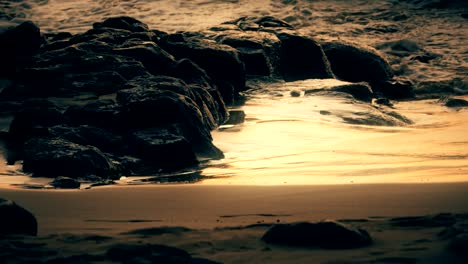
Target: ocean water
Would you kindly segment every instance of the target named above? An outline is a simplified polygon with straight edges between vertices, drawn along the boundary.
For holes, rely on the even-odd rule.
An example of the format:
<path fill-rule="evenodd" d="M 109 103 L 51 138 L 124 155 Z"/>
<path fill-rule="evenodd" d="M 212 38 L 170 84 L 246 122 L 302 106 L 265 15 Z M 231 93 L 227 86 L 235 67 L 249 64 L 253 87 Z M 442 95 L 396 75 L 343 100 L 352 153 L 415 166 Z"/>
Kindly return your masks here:
<path fill-rule="evenodd" d="M 266 83 L 258 84 L 259 88 L 247 94 L 248 100 L 244 106 L 235 108 L 245 111 L 247 122 L 234 126 L 223 126 L 212 132 L 215 144 L 225 153 L 226 158 L 218 161 L 210 161 L 202 171 L 202 175 L 209 177 L 201 184 L 236 184 L 259 185 L 306 184 L 348 184 L 371 183 L 422 183 L 468 181 L 468 111 L 464 109 L 449 109 L 436 99 L 404 102 L 395 102 L 393 110 L 412 120 L 413 124 L 401 126 L 381 126 L 355 125 L 344 122 L 343 116 L 356 115 L 369 110 L 368 106 L 352 103 L 343 98 L 326 96 L 290 96 L 291 91 L 302 91 L 300 83 Z M 319 40 L 338 39 L 352 41 L 375 47 L 382 42 L 403 39 L 413 39 L 424 49 L 442 56 L 428 65 L 404 58 L 390 57 L 390 62 L 400 75 L 416 82 L 425 81 L 443 81 L 456 79 L 466 83 L 468 56 L 466 52 L 467 37 L 465 21 L 457 9 L 442 9 L 432 10 L 416 8 L 400 1 L 338 0 L 331 1 L 293 0 L 195 0 L 191 1 L 173 0 L 132 0 L 128 1 L 106 0 L 31 0 L 26 1 L 0 1 L 7 15 L 19 18 L 30 19 L 37 23 L 43 32 L 66 31 L 76 33 L 90 29 L 92 23 L 111 16 L 124 15 L 132 16 L 148 24 L 151 28 L 170 32 L 203 30 L 229 20 L 248 15 L 271 15 L 281 18 L 295 26 L 298 30 Z M 14 174 L 15 167 L 2 167 L 3 174 Z M 400 15 L 404 20 L 395 20 Z"/>

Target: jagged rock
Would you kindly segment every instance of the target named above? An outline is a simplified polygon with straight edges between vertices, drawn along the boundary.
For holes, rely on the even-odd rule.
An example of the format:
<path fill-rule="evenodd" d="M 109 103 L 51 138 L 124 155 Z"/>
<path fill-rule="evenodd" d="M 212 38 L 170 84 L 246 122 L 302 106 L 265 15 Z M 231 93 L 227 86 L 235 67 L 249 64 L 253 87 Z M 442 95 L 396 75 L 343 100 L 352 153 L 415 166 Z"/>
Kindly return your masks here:
<path fill-rule="evenodd" d="M 73 178 L 85 177 L 91 175 L 95 175 L 104 178 L 112 178 L 118 175 L 120 168 L 114 163 L 103 153 L 95 147 L 91 146 L 84 146 L 59 138 L 34 138 L 29 140 L 25 143 L 24 152 L 23 170 L 37 176 L 50 177 L 66 176 Z"/>
<path fill-rule="evenodd" d="M 170 90 L 165 90 L 158 88 L 145 88 L 139 87 L 120 91 L 117 95 L 117 100 L 122 106 L 124 110 L 123 122 L 134 129 L 140 129 L 165 126 L 175 124 L 180 130 L 180 135 L 187 139 L 193 146 L 195 152 L 199 157 L 218 158 L 222 157 L 222 153 L 212 144 L 212 140 L 210 132 L 211 128 L 209 124 L 205 122 L 205 118 L 195 102 L 189 97 Z"/>
<path fill-rule="evenodd" d="M 281 46 L 279 55 L 280 57 L 280 71 L 283 77 L 287 81 L 291 81 L 307 79 L 321 79 L 332 78 L 334 77 L 327 59 L 320 45 L 312 39 L 304 36 L 289 34 L 291 33 L 280 33 L 276 35 L 281 40 Z"/>
<path fill-rule="evenodd" d="M 154 167 L 166 169 L 175 169 L 198 164 L 197 158 L 192 148 L 192 145 L 184 137 L 177 134 L 178 131 L 171 131 L 170 126 L 169 129 L 165 128 L 154 128 L 136 132 L 132 135 L 130 142 L 131 150 L 134 151 L 135 155 L 148 162 Z"/>
<path fill-rule="evenodd" d="M 69 120 L 70 124 L 77 125 L 89 125 L 102 128 L 107 128 L 113 130 L 123 130 L 128 129 L 120 123 L 121 115 L 121 110 L 120 106 L 116 104 L 113 100 L 97 100 L 88 103 L 82 106 L 71 106 L 66 110 L 64 114 Z"/>
<path fill-rule="evenodd" d="M 234 101 L 238 92 L 245 90 L 245 68 L 240 58 L 239 52 L 230 46 L 217 43 L 204 37 L 199 34 L 179 33 L 169 35 L 162 39 L 158 44 L 163 48 L 178 59 L 187 58 L 193 61 L 203 69 L 213 81 L 218 88 L 225 102 L 230 103 Z"/>
<path fill-rule="evenodd" d="M 56 177 L 50 184 L 50 185 L 56 188 L 63 189 L 76 189 L 80 188 L 81 183 L 75 179 L 67 177 Z"/>
<path fill-rule="evenodd" d="M 336 76 L 339 79 L 352 82 L 367 82 L 372 85 L 375 82 L 384 82 L 392 79 L 393 75 L 392 69 L 384 57 L 375 50 L 369 47 L 364 47 L 353 44 L 342 42 L 326 42 L 321 44 L 330 63 L 332 71 Z"/>
<path fill-rule="evenodd" d="M 215 34 L 214 39 L 219 43 L 231 46 L 239 51 L 246 70 L 246 74 L 251 75 L 271 76 L 271 75 L 279 73 L 279 50 L 281 45 L 280 41 L 276 35 L 272 33 L 266 32 L 242 31 L 238 30 L 228 30 L 230 31 L 225 31 Z"/>
<path fill-rule="evenodd" d="M 409 99 L 415 97 L 414 86 L 412 82 L 408 80 L 394 78 L 396 79 L 380 82 L 373 82 L 372 88 L 375 92 L 391 99 Z"/>
<path fill-rule="evenodd" d="M 123 137 L 108 130 L 88 125 L 82 125 L 74 127 L 68 126 L 56 126 L 49 128 L 49 134 L 53 137 L 59 137 L 80 145 L 89 145 L 94 146 L 103 151 L 114 153 L 121 153 L 125 148 L 125 143 Z"/>
<path fill-rule="evenodd" d="M 37 221 L 34 215 L 25 209 L 16 204 L 15 202 L 1 198 L 0 199 L 0 236 L 9 235 L 25 235 L 36 236 L 38 229 Z"/>
<path fill-rule="evenodd" d="M 93 28 L 109 28 L 122 29 L 127 30 L 133 32 L 142 32 L 149 31 L 148 26 L 140 21 L 134 18 L 126 16 L 122 16 L 118 17 L 115 17 L 109 18 L 103 21 L 104 22 L 95 23 L 93 24 Z"/>
<path fill-rule="evenodd" d="M 368 246 L 373 242 L 368 232 L 362 229 L 356 229 L 347 227 L 340 223 L 328 221 L 329 222 L 324 222 L 310 223 L 306 222 L 291 224 L 278 224 L 274 225 L 266 232 L 262 238 L 263 241 L 269 244 L 273 244 L 290 246 L 309 247 L 317 247 L 329 249 L 345 249 L 358 248 Z"/>
<path fill-rule="evenodd" d="M 292 26 L 283 20 L 270 16 L 263 16 L 259 17 L 255 16 L 245 16 L 234 20 L 225 22 L 222 24 L 234 25 L 244 31 L 256 31 L 264 29 L 275 29 L 273 30 L 282 29 L 293 29 L 293 26 Z"/>
<path fill-rule="evenodd" d="M 29 20 L 18 24 L 14 22 L 0 21 L 0 57 L 2 58 L 0 62 L 0 76 L 6 76 L 13 77 L 15 73 L 16 67 L 23 63 L 24 57 L 32 56 L 38 51 L 43 41 L 39 27 Z"/>
<path fill-rule="evenodd" d="M 14 141 L 23 142 L 34 135 L 42 135 L 46 134 L 47 127 L 63 124 L 67 122 L 66 118 L 52 102 L 44 100 L 31 100 L 24 103 L 23 102 L 22 109 L 16 113 L 9 127 L 9 138 Z"/>

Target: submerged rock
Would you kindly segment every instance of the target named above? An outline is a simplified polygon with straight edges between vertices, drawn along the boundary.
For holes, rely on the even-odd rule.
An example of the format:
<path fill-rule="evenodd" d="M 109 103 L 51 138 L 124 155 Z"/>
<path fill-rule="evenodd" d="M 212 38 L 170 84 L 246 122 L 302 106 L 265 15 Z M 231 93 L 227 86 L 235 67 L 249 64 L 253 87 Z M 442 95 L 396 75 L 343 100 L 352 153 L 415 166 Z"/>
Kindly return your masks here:
<path fill-rule="evenodd" d="M 16 204 L 15 202 L 1 198 L 0 199 L 0 236 L 9 235 L 25 235 L 36 236 L 38 229 L 37 221 L 34 215 L 25 209 Z"/>
<path fill-rule="evenodd" d="M 371 102 L 371 101 L 374 96 L 371 88 L 367 83 L 363 82 L 359 83 L 347 83 L 339 84 L 335 86 L 324 87 L 309 89 L 305 90 L 305 95 L 312 94 L 317 92 L 328 91 L 342 92 L 344 93 L 351 94 L 355 99 L 367 102 Z"/>
<path fill-rule="evenodd" d="M 262 240 L 269 244 L 274 244 L 288 246 L 311 247 L 317 247 L 329 249 L 343 249 L 358 248 L 368 246 L 373 243 L 369 234 L 364 229 L 353 229 L 336 222 L 320 222 L 314 223 L 302 222 L 304 223 L 286 224 L 278 224 L 274 225 L 266 232 L 262 238 Z"/>
<path fill-rule="evenodd" d="M 95 175 L 104 178 L 111 178 L 117 176 L 120 169 L 105 154 L 95 147 L 76 144 L 60 138 L 34 138 L 25 142 L 23 169 L 25 172 L 29 172 L 36 176 L 54 177 L 65 176 L 73 178 L 85 177 L 91 175 Z"/>

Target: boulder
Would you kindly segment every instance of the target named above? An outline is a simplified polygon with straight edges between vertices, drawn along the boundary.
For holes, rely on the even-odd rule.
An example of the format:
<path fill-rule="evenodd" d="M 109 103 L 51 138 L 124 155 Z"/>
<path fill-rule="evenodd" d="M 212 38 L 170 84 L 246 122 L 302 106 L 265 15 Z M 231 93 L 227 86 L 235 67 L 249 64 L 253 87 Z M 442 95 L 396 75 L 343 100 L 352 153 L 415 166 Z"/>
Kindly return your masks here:
<path fill-rule="evenodd" d="M 240 29 L 244 31 L 255 31 L 273 29 L 271 30 L 286 29 L 293 29 L 293 26 L 292 26 L 283 20 L 270 16 L 245 16 L 234 20 L 225 22 L 222 24 L 231 25 L 235 25 Z"/>
<path fill-rule="evenodd" d="M 372 48 L 344 42 L 335 41 L 333 42 L 326 42 L 322 43 L 322 47 L 330 63 L 333 72 L 337 78 L 345 81 L 356 82 L 367 82 L 371 84 L 391 80 L 393 76 L 392 70 L 389 64 L 382 54 Z"/>
<path fill-rule="evenodd" d="M 457 98 L 450 98 L 445 102 L 445 106 L 450 107 L 468 107 L 468 101 L 463 99 Z"/>
<path fill-rule="evenodd" d="M 130 139 L 130 147 L 136 156 L 147 162 L 156 168 L 169 169 L 176 169 L 198 164 L 197 158 L 193 150 L 191 145 L 184 137 L 177 134 L 178 131 L 171 131 L 170 127 L 168 128 L 155 128 L 134 132 Z"/>
<path fill-rule="evenodd" d="M 280 71 L 283 77 L 287 81 L 291 81 L 307 79 L 318 79 L 335 78 L 332 72 L 328 61 L 320 45 L 314 40 L 308 37 L 304 36 L 287 33 L 280 33 L 276 35 L 281 40 L 281 46 L 279 55 L 280 59 Z"/>
<path fill-rule="evenodd" d="M 281 45 L 280 41 L 275 34 L 268 32 L 254 31 L 229 30 L 213 34 L 215 35 L 214 39 L 219 43 L 231 46 L 239 51 L 246 70 L 246 74 L 251 75 L 269 76 L 279 74 L 279 50 Z"/>
<path fill-rule="evenodd" d="M 177 248 L 164 245 L 154 244 L 115 244 L 108 249 L 106 255 L 108 259 L 114 262 L 125 263 L 154 263 L 177 264 L 221 264 L 221 263 L 212 261 L 207 259 L 197 258 L 193 258 L 189 253 L 184 250 Z"/>
<path fill-rule="evenodd" d="M 92 101 L 82 106 L 72 106 L 68 107 L 64 114 L 72 125 L 78 126 L 81 125 L 86 125 L 113 130 L 127 130 L 127 127 L 123 126 L 120 122 L 121 118 L 121 107 L 112 100 L 107 100 L 103 99 L 101 100 Z"/>
<path fill-rule="evenodd" d="M 9 235 L 24 235 L 35 236 L 37 235 L 38 227 L 37 221 L 34 215 L 30 212 L 15 203 L 15 202 L 1 198 L 0 199 L 0 236 Z"/>
<path fill-rule="evenodd" d="M 118 17 L 113 17 L 105 19 L 103 22 L 94 23 L 92 27 L 96 29 L 101 28 L 111 28 L 127 30 L 133 32 L 144 32 L 149 31 L 148 26 L 140 21 L 134 18 L 126 16 L 120 16 Z"/>
<path fill-rule="evenodd" d="M 291 224 L 278 224 L 274 225 L 266 232 L 262 238 L 263 241 L 269 244 L 274 244 L 287 246 L 310 247 L 318 247 L 328 249 L 347 249 L 364 247 L 372 244 L 372 240 L 368 232 L 362 229 L 356 229 L 344 226 L 344 225 L 336 222 L 328 221 L 323 222 L 311 223 L 306 222 Z"/>
<path fill-rule="evenodd" d="M 89 145 L 97 147 L 100 150 L 113 153 L 122 153 L 125 149 L 126 144 L 122 136 L 105 129 L 88 125 L 70 126 L 66 126 L 60 125 L 51 127 L 48 131 L 50 136 L 62 138 L 77 144 L 84 145 Z"/>
<path fill-rule="evenodd" d="M 30 21 L 26 21 L 18 23 L 4 21 L 0 21 L 0 56 L 2 59 L 0 62 L 0 76 L 6 76 L 13 77 L 16 71 L 16 67 L 20 64 L 22 64 L 26 57 L 34 55 L 39 49 L 43 41 L 39 27 Z"/>
<path fill-rule="evenodd" d="M 81 184 L 78 180 L 72 178 L 59 176 L 61 177 L 58 177 L 56 178 L 49 184 L 55 188 L 62 189 L 79 189 Z"/>
<path fill-rule="evenodd" d="M 226 103 L 232 103 L 235 99 L 238 92 L 245 90 L 245 67 L 241 60 L 239 51 L 229 46 L 217 43 L 198 34 L 180 33 L 165 36 L 158 44 L 177 59 L 187 58 L 194 62 L 204 70 L 212 80 L 219 90 L 223 98 Z"/>
<path fill-rule="evenodd" d="M 451 240 L 448 245 L 447 249 L 451 252 L 455 254 L 465 261 L 464 262 L 468 261 L 468 234 L 466 233 L 462 233 L 464 234 L 460 234 Z"/>
<path fill-rule="evenodd" d="M 104 178 L 111 178 L 118 177 L 120 168 L 108 157 L 98 149 L 92 146 L 85 146 L 73 143 L 64 139 L 58 138 L 32 138 L 25 143 L 24 152 L 23 170 L 36 176 L 51 177 L 65 176 L 73 178 L 88 177 L 86 176 L 95 175 Z"/>

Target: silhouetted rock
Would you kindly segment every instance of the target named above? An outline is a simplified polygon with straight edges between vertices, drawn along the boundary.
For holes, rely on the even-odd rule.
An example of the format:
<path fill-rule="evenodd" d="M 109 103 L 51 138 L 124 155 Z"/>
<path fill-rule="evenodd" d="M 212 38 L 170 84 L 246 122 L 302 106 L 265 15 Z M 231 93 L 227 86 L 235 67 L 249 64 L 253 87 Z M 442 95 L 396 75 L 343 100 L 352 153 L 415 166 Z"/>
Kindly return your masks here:
<path fill-rule="evenodd" d="M 91 146 L 84 146 L 59 138 L 34 138 L 29 140 L 25 143 L 23 171 L 32 173 L 36 176 L 52 177 L 65 176 L 74 178 L 85 177 L 91 175 L 95 175 L 104 178 L 111 178 L 117 176 L 120 169 L 103 153 L 95 147 Z"/>
<path fill-rule="evenodd" d="M 371 244 L 372 240 L 366 230 L 350 228 L 336 222 L 322 222 L 312 223 L 302 222 L 304 223 L 286 224 L 278 224 L 274 225 L 266 232 L 261 239 L 267 243 L 288 246 L 311 247 L 317 247 L 329 249 L 344 249 L 365 247 Z"/>
<path fill-rule="evenodd" d="M 120 135 L 112 132 L 108 130 L 88 125 L 82 125 L 74 127 L 70 126 L 56 126 L 49 128 L 49 134 L 53 137 L 59 137 L 80 145 L 89 145 L 94 146 L 103 151 L 115 153 L 121 153 L 125 148 L 125 143 L 123 137 Z"/>
<path fill-rule="evenodd" d="M 392 218 L 390 221 L 391 225 L 395 226 L 404 227 L 440 227 L 449 226 L 453 225 L 456 221 L 455 215 L 448 213 L 441 213 L 441 214 L 425 216 L 418 216 L 406 217 Z"/>
<path fill-rule="evenodd" d="M 15 202 L 1 198 L 0 199 L 0 236 L 7 235 L 25 235 L 36 236 L 38 229 L 37 221 L 33 214 L 16 204 Z"/>
<path fill-rule="evenodd" d="M 244 123 L 245 121 L 245 112 L 242 110 L 230 110 L 229 113 L 229 119 L 224 123 L 227 124 L 234 125 Z"/>
<path fill-rule="evenodd" d="M 53 187 L 61 189 L 76 189 L 80 188 L 81 183 L 75 179 L 67 177 L 57 177 L 49 184 L 53 186 Z"/>
<path fill-rule="evenodd" d="M 214 264 L 219 263 L 204 259 L 196 258 L 192 258 L 189 253 L 181 249 L 164 245 L 150 244 L 115 244 L 107 252 L 107 257 L 112 261 L 126 263 L 154 263 L 177 264 Z"/>
<path fill-rule="evenodd" d="M 320 45 L 314 40 L 305 36 L 295 35 L 288 33 L 280 33 L 276 35 L 281 40 L 281 46 L 279 55 L 280 59 L 280 71 L 283 77 L 286 81 L 290 81 L 308 79 L 320 79 L 333 78 L 334 76 L 330 69 L 330 65 Z"/>
<path fill-rule="evenodd" d="M 234 25 L 244 31 L 258 31 L 264 29 L 271 29 L 275 30 L 280 29 L 293 29 L 293 26 L 292 26 L 283 20 L 270 16 L 259 16 L 261 17 L 253 16 L 245 16 L 234 20 L 225 22 L 222 24 Z"/>
<path fill-rule="evenodd" d="M 408 80 L 394 78 L 396 79 L 380 82 L 374 82 L 372 85 L 372 89 L 377 93 L 391 99 L 409 99 L 415 97 L 414 87 L 412 82 Z"/>
<path fill-rule="evenodd" d="M 69 120 L 71 124 L 78 125 L 89 125 L 102 128 L 107 128 L 115 130 L 126 129 L 120 121 L 121 117 L 121 110 L 120 106 L 116 104 L 113 100 L 97 100 L 88 103 L 82 106 L 71 106 L 63 113 Z"/>
<path fill-rule="evenodd" d="M 142 32 L 149 31 L 148 26 L 140 21 L 134 18 L 126 16 L 122 16 L 118 17 L 115 17 L 109 18 L 103 21 L 104 22 L 95 23 L 93 24 L 93 28 L 109 28 L 122 29 L 127 30 L 133 32 Z"/>
<path fill-rule="evenodd" d="M 166 169 L 176 169 L 198 164 L 197 158 L 192 148 L 192 145 L 185 138 L 170 131 L 170 129 L 158 128 L 151 129 L 135 132 L 130 140 L 131 150 L 133 150 L 136 156 L 148 162 L 154 167 Z"/>
<path fill-rule="evenodd" d="M 214 34 L 216 35 L 215 40 L 220 43 L 228 45 L 236 49 L 240 52 L 242 60 L 245 66 L 246 74 L 251 75 L 255 75 L 268 76 L 279 73 L 279 50 L 281 45 L 280 41 L 275 34 L 269 32 L 253 31 L 230 30 L 228 31 L 224 31 Z"/>
<path fill-rule="evenodd" d="M 460 257 L 465 261 L 467 261 L 468 259 L 468 234 L 464 233 L 460 234 L 451 240 L 448 245 L 448 249 L 451 253 L 452 252 Z"/>
<path fill-rule="evenodd" d="M 446 101 L 445 106 L 450 107 L 468 107 L 468 101 L 463 99 L 455 98 L 450 98 Z"/>
<path fill-rule="evenodd" d="M 159 43 L 163 48 L 178 59 L 187 58 L 193 61 L 203 69 L 213 81 L 218 88 L 225 102 L 230 103 L 234 101 L 238 92 L 245 90 L 245 70 L 244 65 L 241 60 L 239 52 L 235 49 L 227 45 L 219 44 L 212 40 L 210 40 L 199 34 L 181 33 L 169 35 L 162 39 Z"/>
<path fill-rule="evenodd" d="M 0 57 L 2 58 L 0 62 L 0 76 L 8 76 L 13 77 L 16 70 L 16 67 L 22 64 L 26 57 L 34 55 L 39 49 L 43 41 L 39 27 L 30 21 L 23 22 L 19 24 L 14 22 L 0 21 Z"/>
<path fill-rule="evenodd" d="M 353 44 L 342 42 L 324 42 L 322 47 L 330 63 L 332 71 L 336 76 L 339 79 L 352 82 L 367 82 L 371 84 L 374 82 L 383 82 L 389 80 L 393 77 L 392 69 L 384 57 L 375 50 L 369 47 L 364 47 Z"/>
<path fill-rule="evenodd" d="M 44 100 L 31 100 L 23 103 L 22 110 L 16 113 L 9 127 L 9 136 L 11 140 L 18 142 L 22 142 L 34 135 L 45 135 L 48 127 L 66 123 L 66 119 L 58 109 L 52 102 Z"/>

